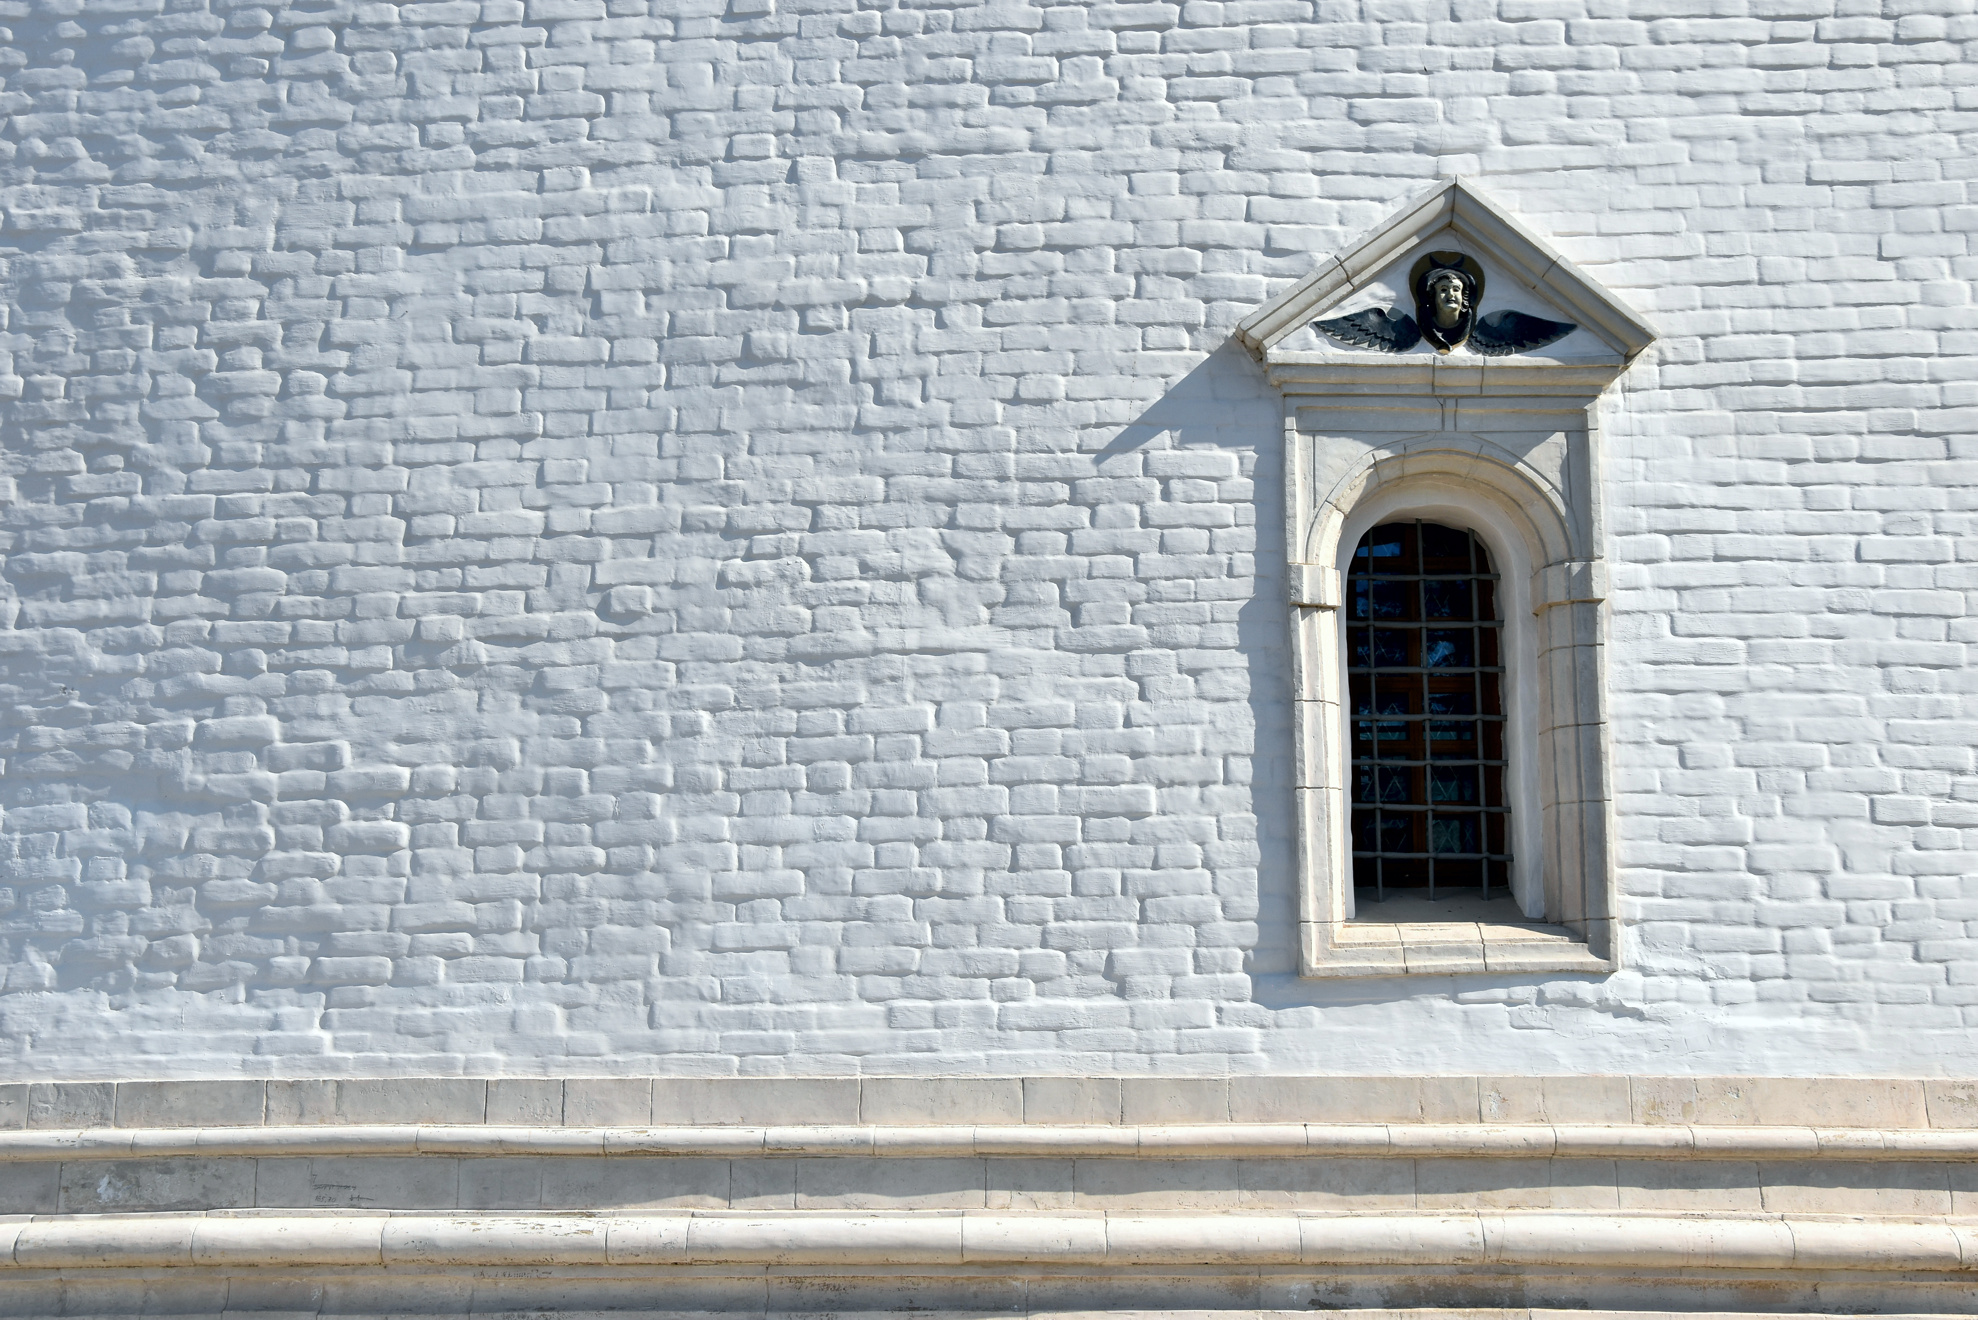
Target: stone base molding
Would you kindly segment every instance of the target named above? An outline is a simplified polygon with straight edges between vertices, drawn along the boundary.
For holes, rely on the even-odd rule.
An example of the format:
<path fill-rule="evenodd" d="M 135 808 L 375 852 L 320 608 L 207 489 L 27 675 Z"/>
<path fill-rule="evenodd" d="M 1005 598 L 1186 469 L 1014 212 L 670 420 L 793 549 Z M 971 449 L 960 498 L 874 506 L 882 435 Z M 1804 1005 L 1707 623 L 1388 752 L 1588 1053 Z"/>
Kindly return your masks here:
<path fill-rule="evenodd" d="M 1456 1266 L 1644 1271 L 1784 1271 L 1978 1275 L 1978 1220 L 1857 1220 L 1810 1217 L 1468 1213 L 1424 1215 L 1269 1215 L 835 1214 L 552 1216 L 342 1214 L 333 1216 L 79 1216 L 0 1224 L 0 1270 L 192 1267 L 279 1269 L 324 1266 L 885 1266 Z"/>
<path fill-rule="evenodd" d="M 1265 1313 L 1411 1306 L 1422 1319 L 1480 1307 L 1531 1320 L 1524 1308 L 1700 1313 L 1898 1311 L 1978 1315 L 1978 1087 L 1919 1079 L 1282 1078 L 398 1079 L 30 1084 L 0 1090 L 0 1316 L 774 1315 L 825 1311 L 1037 1316 L 1064 1311 Z"/>
<path fill-rule="evenodd" d="M 869 1077 L 655 1078 L 646 1077 L 500 1078 L 423 1077 L 113 1081 L 89 1080 L 0 1084 L 0 1129 L 196 1127 L 381 1124 L 506 1125 L 510 1126 L 1071 1125 L 1122 1126 L 1218 1123 L 1397 1124 L 1606 1124 L 1871 1128 L 1978 1128 L 1978 1080 L 1943 1078 L 1604 1076 Z"/>
<path fill-rule="evenodd" d="M 720 1315 L 901 1310 L 1033 1315 L 1054 1310 L 1317 1308 L 1396 1305 L 1418 1308 L 1582 1307 L 1703 1311 L 1754 1310 L 1978 1313 L 1978 1223 L 1967 1221 L 1460 1213 L 1428 1215 L 813 1215 L 69 1217 L 0 1225 L 0 1314 L 493 1315 L 527 1311 Z"/>
<path fill-rule="evenodd" d="M 1233 1124 L 1094 1126 L 834 1125 L 527 1128 L 508 1126 L 401 1125 L 58 1129 L 0 1132 L 0 1162 L 387 1156 L 520 1157 L 704 1157 L 722 1159 L 1070 1159 L 1193 1160 L 1442 1159 L 1795 1160 L 1978 1162 L 1978 1129 L 1959 1130 L 1675 1125 Z"/>

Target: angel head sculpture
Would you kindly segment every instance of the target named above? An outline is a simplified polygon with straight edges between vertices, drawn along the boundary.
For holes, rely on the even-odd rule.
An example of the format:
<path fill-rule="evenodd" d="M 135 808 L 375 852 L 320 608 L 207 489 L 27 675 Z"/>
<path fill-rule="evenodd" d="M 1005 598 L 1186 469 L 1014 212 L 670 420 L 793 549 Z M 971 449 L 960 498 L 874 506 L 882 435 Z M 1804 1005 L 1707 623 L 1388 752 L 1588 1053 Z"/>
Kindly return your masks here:
<path fill-rule="evenodd" d="M 1472 331 L 1475 311 L 1484 287 L 1483 271 L 1475 259 L 1459 253 L 1441 252 L 1428 254 L 1416 263 L 1409 280 L 1416 301 L 1416 318 L 1423 337 L 1439 352 L 1445 353 L 1467 341 Z"/>
<path fill-rule="evenodd" d="M 1481 318 L 1476 314 L 1486 285 L 1483 268 L 1475 258 L 1457 251 L 1429 252 L 1413 265 L 1408 283 L 1415 300 L 1415 315 L 1373 309 L 1314 323 L 1317 329 L 1348 344 L 1396 353 L 1405 352 L 1424 340 L 1440 355 L 1466 345 L 1485 356 L 1504 356 L 1551 344 L 1578 327 L 1506 309 Z"/>

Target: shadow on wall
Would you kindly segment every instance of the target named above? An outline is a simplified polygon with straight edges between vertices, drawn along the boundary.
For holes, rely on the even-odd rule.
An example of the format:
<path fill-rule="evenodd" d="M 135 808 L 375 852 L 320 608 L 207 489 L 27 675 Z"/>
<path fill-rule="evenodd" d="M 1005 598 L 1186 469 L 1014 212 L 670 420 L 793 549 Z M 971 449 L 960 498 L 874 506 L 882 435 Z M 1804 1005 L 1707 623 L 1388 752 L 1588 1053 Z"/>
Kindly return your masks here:
<path fill-rule="evenodd" d="M 1253 731 L 1248 748 L 1233 729 L 1221 799 L 1202 804 L 1219 815 L 1221 838 L 1232 842 L 1254 826 L 1257 856 L 1253 874 L 1234 864 L 1213 868 L 1213 883 L 1225 921 L 1257 923 L 1244 970 L 1254 976 L 1296 976 L 1296 920 L 1293 843 L 1293 758 L 1290 659 L 1285 608 L 1282 404 L 1254 357 L 1232 338 L 1206 357 L 1097 451 L 1094 465 L 1103 470 L 1110 459 L 1138 452 L 1149 475 L 1187 471 L 1188 451 L 1221 450 L 1233 455 L 1251 490 L 1248 500 L 1223 496 L 1239 527 L 1253 520 L 1254 538 L 1222 580 L 1206 568 L 1193 583 L 1196 604 L 1209 604 L 1208 618 L 1227 619 L 1215 605 L 1235 604 L 1233 644 L 1225 632 L 1198 649 L 1184 640 L 1169 640 L 1181 672 L 1195 679 L 1198 696 L 1238 678 L 1245 684 Z M 1142 511 L 1147 522 L 1177 509 L 1170 503 Z M 1169 501 L 1185 500 L 1186 493 L 1170 487 Z M 1242 821 L 1241 800 L 1255 821 Z M 1162 453 L 1176 456 L 1172 465 L 1161 462 Z"/>
<path fill-rule="evenodd" d="M 1234 640 L 1227 649 L 1166 641 L 1184 671 L 1203 681 L 1209 677 L 1200 668 L 1234 657 L 1245 680 L 1251 719 L 1248 785 L 1225 779 L 1228 803 L 1218 815 L 1225 840 L 1250 824 L 1238 819 L 1245 810 L 1254 814 L 1257 871 L 1249 877 L 1236 865 L 1214 868 L 1213 881 L 1225 921 L 1257 924 L 1244 969 L 1250 975 L 1250 999 L 1259 1009 L 1308 1013 L 1315 1008 L 1388 1003 L 1401 999 L 1447 1000 L 1455 983 L 1446 977 L 1308 982 L 1297 977 L 1297 912 L 1289 619 L 1285 584 L 1284 467 L 1282 399 L 1248 351 L 1231 339 L 1208 356 L 1096 451 L 1094 465 L 1102 470 L 1115 457 L 1139 452 L 1150 475 L 1163 467 L 1157 454 L 1185 455 L 1213 449 L 1234 454 L 1253 487 L 1249 503 L 1255 517 L 1254 566 L 1220 583 L 1202 571 L 1193 583 L 1200 592 L 1225 587 L 1237 605 Z M 1469 988 L 1517 985 L 1519 976 L 1464 978 Z M 1148 506 L 1143 517 L 1159 517 L 1164 507 Z M 1240 762 L 1246 753 L 1236 749 L 1225 763 Z M 1230 743 L 1242 743 L 1241 731 L 1231 730 Z"/>

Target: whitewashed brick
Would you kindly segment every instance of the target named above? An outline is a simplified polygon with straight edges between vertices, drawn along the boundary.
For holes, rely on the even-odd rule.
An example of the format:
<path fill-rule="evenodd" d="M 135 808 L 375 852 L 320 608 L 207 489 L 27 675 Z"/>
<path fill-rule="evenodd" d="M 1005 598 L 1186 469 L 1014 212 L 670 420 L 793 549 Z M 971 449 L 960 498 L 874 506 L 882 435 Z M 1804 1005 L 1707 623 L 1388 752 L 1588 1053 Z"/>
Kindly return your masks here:
<path fill-rule="evenodd" d="M 52 10 L 0 0 L 0 92 L 16 149 L 0 166 L 0 1046 L 14 1078 L 561 1074 L 1815 1072 L 1954 1075 L 1978 1068 L 1972 989 L 1974 509 L 1970 18 L 1938 0 L 1883 15 L 1683 3 L 1614 14 L 1571 0 L 1432 14 L 1417 7 L 1003 3 L 842 11 L 812 0 L 627 8 L 600 0 L 156 10 L 82 0 Z M 1296 981 L 1278 402 L 1227 334 L 1239 318 L 1437 175 L 1470 174 L 1655 323 L 1662 337 L 1603 407 L 1614 585 L 1609 666 L 1626 971 L 1606 980 L 1319 988 Z M 20 1100 L 33 1124 L 85 1121 L 109 1098 L 36 1089 Z M 283 1093 L 268 1110 L 397 1112 L 391 1095 Z M 1212 1098 L 1139 1094 L 1126 1107 L 1190 1115 Z M 514 1091 L 502 1111 L 537 1116 L 569 1099 Z"/>

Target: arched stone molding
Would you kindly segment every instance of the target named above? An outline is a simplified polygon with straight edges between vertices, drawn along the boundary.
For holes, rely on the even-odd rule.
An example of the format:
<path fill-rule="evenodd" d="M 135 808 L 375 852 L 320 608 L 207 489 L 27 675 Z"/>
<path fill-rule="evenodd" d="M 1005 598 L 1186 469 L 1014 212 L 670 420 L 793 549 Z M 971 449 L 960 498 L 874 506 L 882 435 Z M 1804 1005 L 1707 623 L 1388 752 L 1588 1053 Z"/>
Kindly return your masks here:
<path fill-rule="evenodd" d="M 1600 396 L 1655 339 L 1641 319 L 1465 181 L 1444 181 L 1246 318 L 1237 337 L 1255 352 L 1284 398 L 1287 564 L 1295 671 L 1301 970 L 1307 977 L 1382 976 L 1413 973 L 1603 973 L 1618 967 L 1623 942 L 1615 918 L 1605 685 L 1605 533 L 1597 419 Z M 1513 837 L 1513 884 L 1524 920 L 1382 924 L 1354 919 L 1350 862 L 1341 558 L 1375 522 L 1402 515 L 1459 523 L 1479 532 L 1499 562 L 1507 643 L 1507 738 Z M 1553 347 L 1506 356 L 1400 347 L 1392 352 L 1346 346 L 1312 329 L 1313 320 L 1361 307 L 1400 306 L 1411 264 L 1421 252 L 1455 250 L 1475 259 L 1487 276 L 1480 317 L 1494 306 L 1571 323 L 1576 329 Z"/>
<path fill-rule="evenodd" d="M 1584 531 L 1576 537 L 1564 495 L 1540 472 L 1482 436 L 1429 431 L 1372 448 L 1319 498 L 1308 526 L 1303 529 L 1298 560 L 1307 563 L 1336 563 L 1340 529 L 1355 508 L 1401 485 L 1433 483 L 1494 506 L 1515 522 L 1535 564 L 1560 561 L 1586 554 Z"/>

